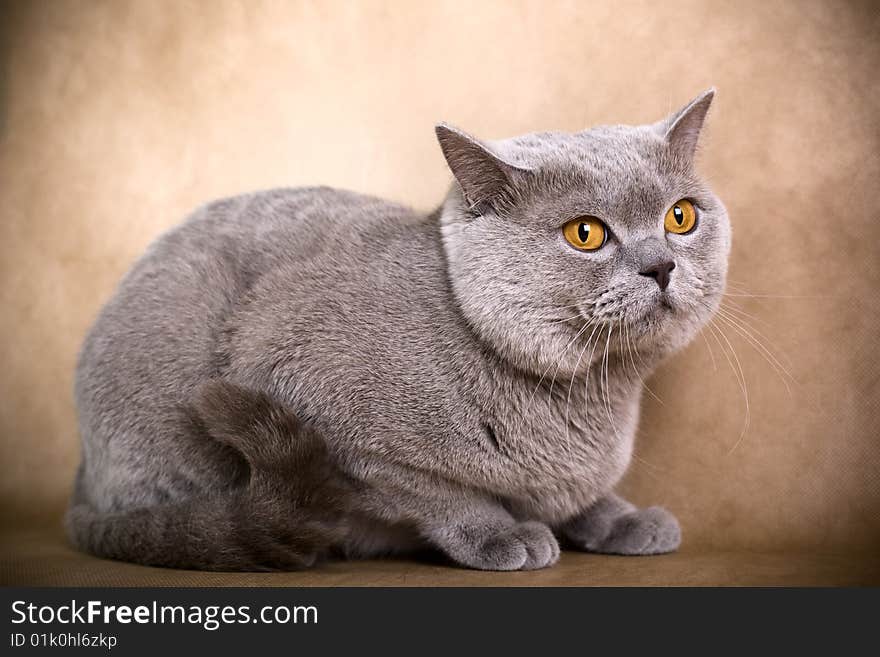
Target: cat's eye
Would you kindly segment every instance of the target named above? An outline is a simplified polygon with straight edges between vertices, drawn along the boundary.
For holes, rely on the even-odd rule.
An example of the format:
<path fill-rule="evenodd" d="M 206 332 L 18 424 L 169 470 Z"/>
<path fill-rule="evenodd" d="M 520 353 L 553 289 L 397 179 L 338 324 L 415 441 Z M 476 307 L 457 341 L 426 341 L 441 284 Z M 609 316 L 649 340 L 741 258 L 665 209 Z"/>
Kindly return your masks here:
<path fill-rule="evenodd" d="M 604 245 L 606 240 L 606 230 L 604 225 L 600 220 L 593 217 L 580 217 L 565 224 L 562 229 L 564 236 L 568 243 L 579 250 L 588 251 L 592 251 L 598 249 Z"/>
<path fill-rule="evenodd" d="M 665 216 L 664 223 L 665 230 L 671 233 L 680 234 L 684 234 L 689 232 L 694 229 L 696 222 L 696 211 L 692 203 L 686 199 L 682 199 L 673 205 L 667 212 Z"/>

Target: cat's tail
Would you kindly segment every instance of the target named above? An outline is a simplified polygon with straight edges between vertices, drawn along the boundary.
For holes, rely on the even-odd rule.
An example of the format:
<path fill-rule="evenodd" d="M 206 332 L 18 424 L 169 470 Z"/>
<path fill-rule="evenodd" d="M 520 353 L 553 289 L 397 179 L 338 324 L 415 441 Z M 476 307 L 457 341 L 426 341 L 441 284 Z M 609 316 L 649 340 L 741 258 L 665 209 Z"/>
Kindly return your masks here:
<path fill-rule="evenodd" d="M 194 404 L 195 412 L 210 437 L 241 452 L 251 469 L 247 485 L 207 497 L 174 504 L 106 513 L 84 503 L 75 503 L 68 511 L 65 524 L 73 545 L 97 556 L 156 566 L 213 570 L 291 570 L 309 567 L 343 541 L 346 500 L 352 488 L 333 463 L 323 438 L 301 425 L 292 413 L 269 397 L 226 382 L 210 382 L 200 392 Z"/>

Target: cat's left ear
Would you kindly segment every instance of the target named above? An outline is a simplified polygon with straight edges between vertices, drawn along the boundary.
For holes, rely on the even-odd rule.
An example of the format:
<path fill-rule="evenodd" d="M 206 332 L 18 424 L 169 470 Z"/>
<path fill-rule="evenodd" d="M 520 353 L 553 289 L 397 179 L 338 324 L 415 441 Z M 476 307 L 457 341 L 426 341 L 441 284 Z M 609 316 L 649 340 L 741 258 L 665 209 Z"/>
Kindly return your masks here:
<path fill-rule="evenodd" d="M 704 121 L 715 94 L 715 88 L 710 88 L 694 99 L 684 107 L 674 113 L 656 125 L 672 149 L 681 157 L 688 161 L 693 158 Z"/>

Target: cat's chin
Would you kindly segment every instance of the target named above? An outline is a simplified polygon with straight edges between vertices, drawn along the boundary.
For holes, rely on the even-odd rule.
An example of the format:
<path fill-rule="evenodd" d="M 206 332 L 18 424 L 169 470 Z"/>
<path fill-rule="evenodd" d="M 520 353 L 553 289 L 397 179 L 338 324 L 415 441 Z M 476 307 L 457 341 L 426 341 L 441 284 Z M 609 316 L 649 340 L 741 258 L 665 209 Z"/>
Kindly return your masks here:
<path fill-rule="evenodd" d="M 664 294 L 654 303 L 646 307 L 637 316 L 629 318 L 622 324 L 621 329 L 632 343 L 641 350 L 652 351 L 663 357 L 679 350 L 693 340 L 712 314 L 708 312 L 695 312 L 692 305 Z"/>
<path fill-rule="evenodd" d="M 671 326 L 682 318 L 683 308 L 668 296 L 664 295 L 658 297 L 655 301 L 642 307 L 636 312 L 632 312 L 621 321 L 623 328 L 639 337 L 647 337 L 661 334 L 669 330 Z"/>

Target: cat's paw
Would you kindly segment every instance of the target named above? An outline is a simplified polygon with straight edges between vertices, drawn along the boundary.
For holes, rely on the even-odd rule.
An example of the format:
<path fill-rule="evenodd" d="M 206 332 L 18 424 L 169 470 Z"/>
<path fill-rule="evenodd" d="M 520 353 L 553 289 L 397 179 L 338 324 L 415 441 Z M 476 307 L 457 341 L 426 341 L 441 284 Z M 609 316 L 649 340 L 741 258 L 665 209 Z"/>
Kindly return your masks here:
<path fill-rule="evenodd" d="M 508 527 L 487 538 L 480 544 L 479 548 L 466 565 L 483 570 L 509 571 L 514 570 L 533 570 L 551 566 L 559 559 L 559 543 L 548 526 L 538 522 L 523 522 Z"/>
<path fill-rule="evenodd" d="M 666 509 L 657 506 L 633 510 L 613 518 L 604 525 L 602 535 L 590 537 L 581 541 L 581 548 L 593 552 L 622 555 L 652 555 L 668 553 L 677 550 L 681 542 L 681 530 L 677 519 Z"/>

